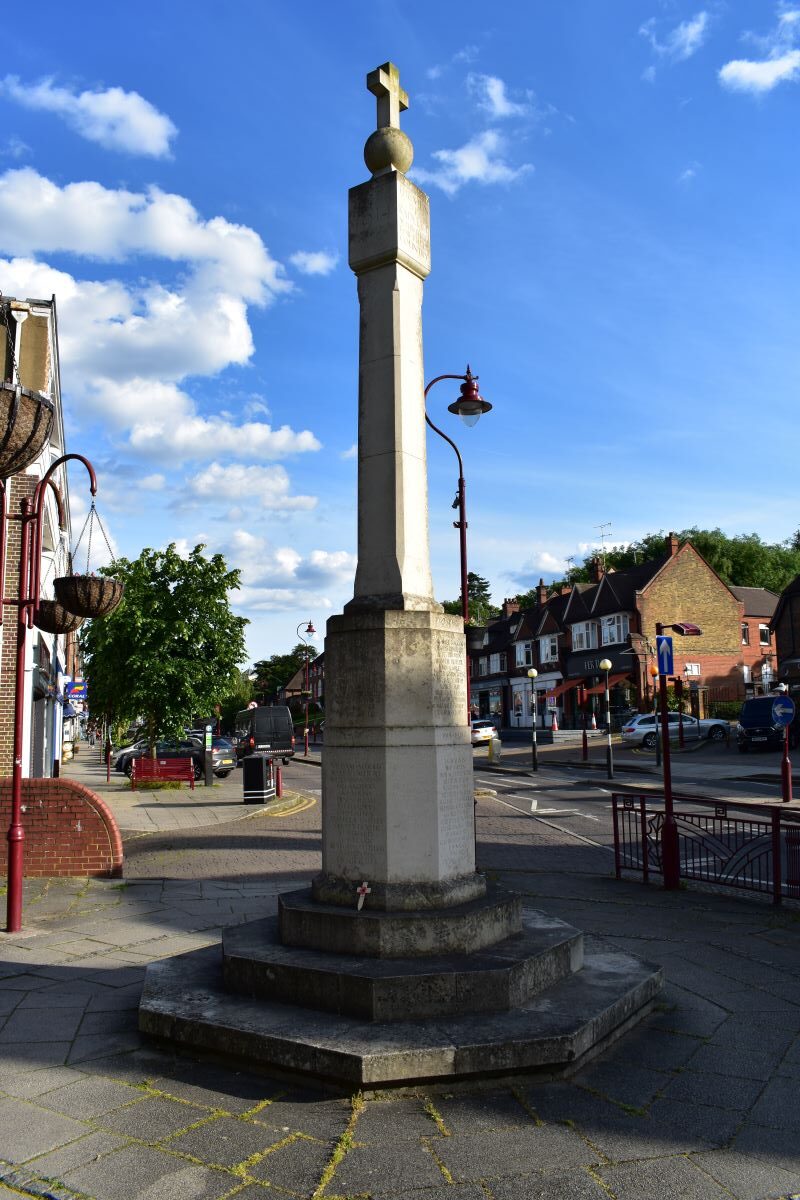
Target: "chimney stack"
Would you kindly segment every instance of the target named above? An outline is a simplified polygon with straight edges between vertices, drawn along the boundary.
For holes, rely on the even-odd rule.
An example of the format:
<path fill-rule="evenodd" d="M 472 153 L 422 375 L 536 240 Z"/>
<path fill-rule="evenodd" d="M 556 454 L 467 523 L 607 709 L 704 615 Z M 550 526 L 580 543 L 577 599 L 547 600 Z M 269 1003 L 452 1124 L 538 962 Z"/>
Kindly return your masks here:
<path fill-rule="evenodd" d="M 605 569 L 603 561 L 600 557 L 596 557 L 592 560 L 591 567 L 591 575 L 593 583 L 599 583 L 602 579 L 605 573 Z"/>
<path fill-rule="evenodd" d="M 517 598 L 504 598 L 501 609 L 502 617 L 506 618 L 520 611 L 520 605 Z"/>
<path fill-rule="evenodd" d="M 537 602 L 540 607 L 542 607 L 547 603 L 548 597 L 548 590 L 544 583 L 542 578 L 540 578 L 538 586 L 536 590 L 537 596 Z"/>
<path fill-rule="evenodd" d="M 675 532 L 669 532 L 667 539 L 667 549 L 670 557 L 674 557 L 677 554 L 680 544 L 678 536 Z"/>

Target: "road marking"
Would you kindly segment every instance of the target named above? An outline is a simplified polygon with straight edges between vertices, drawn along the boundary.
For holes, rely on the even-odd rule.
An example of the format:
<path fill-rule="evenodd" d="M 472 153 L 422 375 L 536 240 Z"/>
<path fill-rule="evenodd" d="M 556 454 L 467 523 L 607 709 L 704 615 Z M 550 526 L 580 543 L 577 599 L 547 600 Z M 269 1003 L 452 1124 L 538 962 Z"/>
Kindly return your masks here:
<path fill-rule="evenodd" d="M 514 805 L 495 796 L 494 802 L 501 804 L 512 809 L 523 816 L 527 816 L 535 820 L 541 820 L 543 824 L 594 847 L 602 849 L 613 854 L 614 852 L 612 848 L 577 833 L 572 830 L 563 827 L 552 821 L 545 820 L 537 813 L 528 813 Z"/>

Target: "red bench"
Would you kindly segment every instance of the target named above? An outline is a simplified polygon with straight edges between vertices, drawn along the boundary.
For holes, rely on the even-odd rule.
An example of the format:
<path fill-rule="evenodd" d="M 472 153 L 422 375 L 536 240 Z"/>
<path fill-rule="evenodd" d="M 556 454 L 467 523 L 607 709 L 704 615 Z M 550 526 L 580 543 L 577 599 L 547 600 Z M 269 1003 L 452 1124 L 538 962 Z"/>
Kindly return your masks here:
<path fill-rule="evenodd" d="M 131 767 L 131 789 L 136 790 L 137 782 L 148 780 L 178 780 L 182 782 L 189 782 L 193 791 L 195 783 L 195 765 L 192 757 L 162 758 L 152 758 L 148 755 L 132 758 Z"/>

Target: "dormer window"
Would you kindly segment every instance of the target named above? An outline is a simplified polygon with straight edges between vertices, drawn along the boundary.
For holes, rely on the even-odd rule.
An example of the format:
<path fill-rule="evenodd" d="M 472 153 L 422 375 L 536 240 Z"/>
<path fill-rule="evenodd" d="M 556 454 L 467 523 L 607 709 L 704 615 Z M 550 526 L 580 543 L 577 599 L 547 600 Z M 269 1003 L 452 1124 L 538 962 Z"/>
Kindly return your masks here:
<path fill-rule="evenodd" d="M 518 667 L 529 667 L 533 665 L 533 659 L 532 642 L 528 641 L 524 642 L 518 642 L 515 647 L 516 653 L 515 665 Z"/>
<path fill-rule="evenodd" d="M 539 639 L 539 645 L 540 661 L 544 663 L 558 662 L 558 639 L 557 635 L 547 635 Z"/>
<path fill-rule="evenodd" d="M 572 646 L 573 650 L 588 650 L 597 648 L 597 626 L 595 622 L 589 621 L 578 623 L 572 625 Z"/>
<path fill-rule="evenodd" d="M 601 623 L 602 646 L 626 642 L 629 631 L 629 618 L 627 614 L 616 614 L 611 616 L 603 617 Z"/>

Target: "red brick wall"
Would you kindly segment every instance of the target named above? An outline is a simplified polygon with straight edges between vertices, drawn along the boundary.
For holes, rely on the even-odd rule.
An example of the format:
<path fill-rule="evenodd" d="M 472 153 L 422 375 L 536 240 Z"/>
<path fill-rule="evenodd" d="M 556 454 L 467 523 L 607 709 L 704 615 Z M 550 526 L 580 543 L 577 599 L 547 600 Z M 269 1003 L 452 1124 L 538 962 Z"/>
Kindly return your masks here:
<path fill-rule="evenodd" d="M 111 811 L 100 797 L 79 783 L 61 779 L 23 779 L 22 784 L 22 824 L 25 831 L 23 874 L 27 877 L 50 876 L 73 876 L 118 877 L 122 876 L 123 856 L 121 836 Z M 7 867 L 7 842 L 4 835 L 11 818 L 11 779 L 0 779 L 0 831 L 3 847 L 0 851 L 0 866 L 5 874 Z"/>

